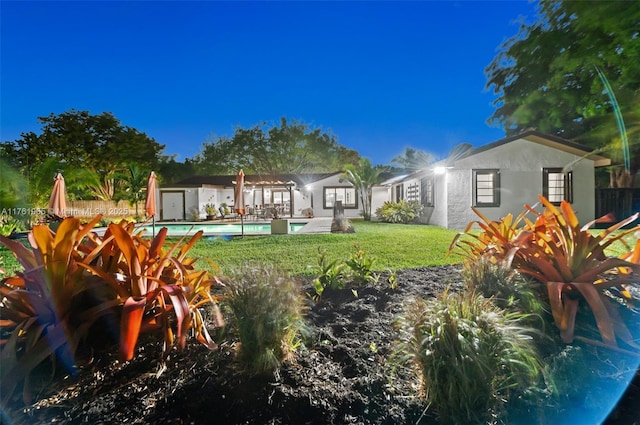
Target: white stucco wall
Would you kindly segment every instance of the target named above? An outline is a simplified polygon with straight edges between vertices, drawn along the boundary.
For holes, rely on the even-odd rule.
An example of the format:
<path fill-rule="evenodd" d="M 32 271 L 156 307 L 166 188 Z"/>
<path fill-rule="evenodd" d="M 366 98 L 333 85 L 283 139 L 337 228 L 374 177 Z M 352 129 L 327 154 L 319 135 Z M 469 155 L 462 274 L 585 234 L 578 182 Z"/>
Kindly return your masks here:
<path fill-rule="evenodd" d="M 444 227 L 448 227 L 447 207 L 448 203 L 448 186 L 449 176 L 447 172 L 433 175 L 434 183 L 434 203 L 433 207 L 426 207 L 425 210 L 424 215 L 426 219 L 425 223 Z"/>
<path fill-rule="evenodd" d="M 163 187 L 160 192 L 167 193 L 181 193 L 184 197 L 184 212 L 180 211 L 180 205 L 175 205 L 176 211 L 169 211 L 170 205 L 166 203 L 161 206 L 166 210 L 161 212 L 164 219 L 177 217 L 178 220 L 186 220 L 188 221 L 202 219 L 206 219 L 205 204 L 214 203 L 217 209 L 223 201 L 232 206 L 234 193 L 232 188 L 225 189 L 213 187 Z"/>
<path fill-rule="evenodd" d="M 391 188 L 388 186 L 374 186 L 372 189 L 372 206 L 371 217 L 372 221 L 377 221 L 376 210 L 382 207 L 385 202 L 389 201 L 391 194 Z"/>
<path fill-rule="evenodd" d="M 202 219 L 206 218 L 205 205 L 208 204 L 214 204 L 218 205 L 217 198 L 217 190 L 210 188 L 195 188 L 186 190 L 193 190 L 197 191 L 197 203 L 192 204 L 191 203 L 187 209 L 187 214 L 186 219 L 189 220 L 195 219 L 194 215 L 197 214 L 198 218 Z"/>
<path fill-rule="evenodd" d="M 525 204 L 533 205 L 538 202 L 538 196 L 543 190 L 543 168 L 561 168 L 579 159 L 577 155 L 572 154 L 532 142 L 520 139 L 458 161 L 452 169 L 447 170 L 446 178 L 448 191 L 447 208 L 448 221 L 446 227 L 462 230 L 469 222 L 479 219 L 471 209 L 472 201 L 472 169 L 500 169 L 501 202 L 499 207 L 485 207 L 478 209 L 491 220 L 497 220 L 509 213 L 517 215 L 523 210 Z M 595 214 L 594 196 L 595 182 L 593 161 L 584 158 L 573 165 L 573 207 L 581 223 L 592 220 Z"/>

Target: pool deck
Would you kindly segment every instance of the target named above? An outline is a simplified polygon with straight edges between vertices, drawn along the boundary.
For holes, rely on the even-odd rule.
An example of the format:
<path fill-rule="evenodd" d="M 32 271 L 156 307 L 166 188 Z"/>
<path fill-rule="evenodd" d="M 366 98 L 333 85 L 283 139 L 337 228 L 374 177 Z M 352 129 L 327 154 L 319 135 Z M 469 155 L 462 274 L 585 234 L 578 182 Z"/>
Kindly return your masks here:
<path fill-rule="evenodd" d="M 308 223 L 298 230 L 289 234 L 300 234 L 323 233 L 330 233 L 331 229 L 332 217 L 316 217 L 312 218 L 302 217 L 283 217 L 291 223 Z M 218 223 L 223 224 L 239 224 L 242 222 L 238 219 L 227 219 L 223 220 L 198 222 L 177 222 L 175 223 L 192 224 L 208 224 L 206 223 L 214 224 Z M 270 220 L 245 220 L 244 223 L 247 224 L 266 223 L 270 223 Z M 164 223 L 156 223 L 156 227 L 160 226 Z M 262 234 L 270 234 L 269 232 L 261 233 Z M 255 231 L 251 234 L 257 234 Z"/>
<path fill-rule="evenodd" d="M 318 217 L 316 218 L 312 218 L 307 224 L 297 231 L 295 232 L 296 234 L 323 233 L 331 233 L 331 228 L 332 218 L 324 217 Z"/>

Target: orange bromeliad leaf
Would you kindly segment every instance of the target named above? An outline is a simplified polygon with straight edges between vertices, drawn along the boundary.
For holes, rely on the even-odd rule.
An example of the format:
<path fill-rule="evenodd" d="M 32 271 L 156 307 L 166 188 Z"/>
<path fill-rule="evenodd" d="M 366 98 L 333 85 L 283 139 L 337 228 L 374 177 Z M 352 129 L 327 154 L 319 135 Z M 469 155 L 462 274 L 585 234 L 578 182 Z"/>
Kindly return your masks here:
<path fill-rule="evenodd" d="M 142 320 L 147 302 L 146 296 L 136 299 L 130 296 L 124 303 L 120 325 L 120 334 L 119 355 L 120 361 L 132 360 L 142 324 Z"/>

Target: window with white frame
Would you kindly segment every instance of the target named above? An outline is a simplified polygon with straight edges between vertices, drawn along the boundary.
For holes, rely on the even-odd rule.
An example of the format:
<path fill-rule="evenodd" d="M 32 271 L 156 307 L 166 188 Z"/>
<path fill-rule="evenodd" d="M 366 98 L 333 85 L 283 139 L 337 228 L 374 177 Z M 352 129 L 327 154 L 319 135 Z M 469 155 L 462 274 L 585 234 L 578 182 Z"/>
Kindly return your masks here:
<path fill-rule="evenodd" d="M 324 187 L 323 194 L 323 204 L 325 209 L 330 209 L 334 206 L 336 201 L 341 201 L 344 208 L 358 208 L 357 198 L 355 189 L 351 187 Z"/>
<path fill-rule="evenodd" d="M 553 204 L 558 205 L 564 200 L 573 203 L 573 192 L 572 171 L 564 172 L 562 168 L 543 168 L 543 196 Z"/>
<path fill-rule="evenodd" d="M 498 169 L 478 169 L 473 171 L 473 205 L 477 207 L 496 207 L 500 206 L 500 173 Z"/>

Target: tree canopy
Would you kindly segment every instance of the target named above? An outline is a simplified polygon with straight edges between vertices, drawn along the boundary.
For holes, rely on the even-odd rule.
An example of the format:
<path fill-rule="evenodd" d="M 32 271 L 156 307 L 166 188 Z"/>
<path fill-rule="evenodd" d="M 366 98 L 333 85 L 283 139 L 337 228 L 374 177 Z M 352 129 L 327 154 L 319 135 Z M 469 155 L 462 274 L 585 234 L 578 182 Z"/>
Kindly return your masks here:
<path fill-rule="evenodd" d="M 487 87 L 493 89 L 496 109 L 488 121 L 492 124 L 502 126 L 508 134 L 515 134 L 527 128 L 532 128 L 596 147 L 608 146 L 609 156 L 621 163 L 619 144 L 620 132 L 616 124 L 612 98 L 599 74 L 599 69 L 609 82 L 626 123 L 632 155 L 640 159 L 640 63 L 637 59 L 640 55 L 640 2 L 586 2 L 551 0 L 539 0 L 536 20 L 522 23 L 518 34 L 503 43 L 498 54 L 486 69 Z M 635 160 L 636 172 L 640 161 Z"/>
<path fill-rule="evenodd" d="M 269 128 L 266 122 L 247 129 L 238 127 L 231 137 L 220 137 L 212 142 L 204 142 L 202 151 L 194 159 L 194 164 L 197 171 L 206 174 L 231 174 L 242 168 L 247 174 L 286 174 L 333 171 L 342 169 L 345 164 L 357 164 L 359 157 L 358 153 L 339 144 L 334 136 L 318 128 L 312 129 L 307 124 L 293 120 L 289 121 L 282 117 L 279 124 Z"/>
<path fill-rule="evenodd" d="M 436 161 L 436 158 L 431 154 L 425 151 L 412 148 L 407 146 L 402 154 L 398 155 L 391 160 L 391 163 L 399 166 L 402 170 L 410 172 L 422 169 Z"/>
<path fill-rule="evenodd" d="M 40 135 L 33 132 L 22 133 L 20 138 L 12 142 L 4 142 L 3 144 L 8 154 L 14 156 L 11 160 L 16 162 L 20 168 L 28 167 L 50 157 L 54 157 L 72 166 L 79 166 L 102 170 L 119 167 L 124 163 L 134 161 L 141 166 L 153 167 L 157 165 L 159 156 L 165 147 L 143 133 L 129 126 L 123 126 L 119 120 L 108 111 L 95 116 L 86 111 L 78 111 L 73 109 L 69 111 L 37 118 L 42 125 Z"/>
<path fill-rule="evenodd" d="M 106 199 L 111 198 L 114 194 L 114 175 L 132 162 L 141 167 L 151 169 L 158 168 L 161 158 L 161 154 L 165 147 L 143 133 L 129 126 L 125 126 L 109 112 L 93 115 L 87 111 L 79 111 L 72 109 L 70 111 L 37 118 L 42 125 L 39 135 L 34 132 L 22 133 L 20 138 L 11 142 L 0 143 L 0 152 L 6 161 L 28 177 L 42 175 L 42 165 L 55 160 L 57 167 L 70 170 L 79 169 L 87 170 L 85 183 L 77 186 L 86 188 L 84 195 Z"/>

